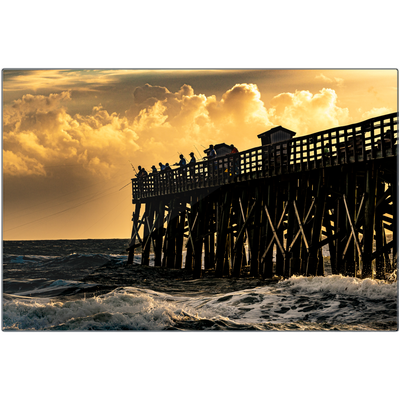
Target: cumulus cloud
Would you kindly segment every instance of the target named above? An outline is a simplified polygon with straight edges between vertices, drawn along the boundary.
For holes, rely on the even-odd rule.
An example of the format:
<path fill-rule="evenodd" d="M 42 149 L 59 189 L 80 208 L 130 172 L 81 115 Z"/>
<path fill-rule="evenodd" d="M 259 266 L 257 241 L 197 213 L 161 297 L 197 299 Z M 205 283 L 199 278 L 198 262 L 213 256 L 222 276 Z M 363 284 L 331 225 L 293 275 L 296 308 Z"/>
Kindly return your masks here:
<path fill-rule="evenodd" d="M 270 120 L 277 125 L 281 125 L 296 132 L 301 135 L 319 131 L 335 126 L 342 125 L 349 123 L 349 112 L 347 108 L 342 108 L 337 105 L 337 93 L 332 89 L 328 89 L 324 88 L 315 94 L 305 90 L 292 93 L 283 93 L 274 97 L 271 102 L 272 107 L 269 110 Z"/>
<path fill-rule="evenodd" d="M 35 159 L 29 157 L 21 153 L 17 154 L 13 152 L 8 150 L 3 150 L 3 171 L 7 174 L 12 176 L 25 175 L 46 175 L 45 171 L 44 166 Z"/>
<path fill-rule="evenodd" d="M 393 109 L 385 107 L 381 107 L 383 108 L 374 108 L 368 111 L 363 113 L 362 116 L 363 119 L 367 119 L 383 115 L 388 114 L 394 112 Z"/>
<path fill-rule="evenodd" d="M 314 78 L 322 80 L 324 82 L 332 84 L 336 84 L 339 88 L 340 87 L 344 86 L 344 79 L 336 77 L 330 78 L 321 73 Z"/>
<path fill-rule="evenodd" d="M 63 92 L 58 94 L 52 94 L 48 96 L 36 95 L 26 95 L 10 104 L 4 107 L 3 116 L 3 171 L 5 175 L 48 175 L 47 166 L 70 164 L 80 164 L 87 172 L 107 176 L 121 157 L 126 157 L 128 153 L 138 149 L 137 136 L 126 117 L 121 117 L 115 113 L 110 114 L 100 106 L 94 107 L 91 115 L 83 116 L 78 114 L 73 117 L 67 113 L 65 103 L 71 100 L 70 92 Z"/>
<path fill-rule="evenodd" d="M 129 161 L 147 168 L 160 161 L 172 164 L 178 159 L 177 152 L 187 155 L 194 150 L 198 158 L 201 151 L 210 144 L 233 143 L 241 150 L 261 145 L 257 135 L 276 125 L 282 125 L 301 135 L 348 123 L 348 109 L 337 106 L 337 95 L 333 89 L 323 89 L 314 95 L 308 91 L 297 91 L 293 93 L 282 93 L 272 98 L 271 107 L 267 109 L 256 84 L 242 83 L 233 86 L 218 98 L 214 95 L 196 94 L 190 85 L 184 85 L 174 93 L 165 87 L 146 84 L 133 90 L 132 103 L 123 115 L 108 112 L 101 104 L 94 106 L 91 113 L 70 115 L 67 106 L 73 99 L 69 91 L 47 95 L 26 95 L 3 108 L 3 171 L 5 175 L 38 175 L 49 176 L 54 165 L 78 165 L 89 176 L 99 175 L 109 177 L 118 170 L 118 165 Z"/>
<path fill-rule="evenodd" d="M 133 93 L 134 103 L 126 113 L 127 117 L 132 120 L 135 131 L 139 136 L 139 144 L 144 152 L 152 149 L 156 159 L 165 160 L 166 155 L 178 152 L 188 153 L 194 150 L 194 146 L 214 144 L 222 142 L 229 143 L 235 138 L 237 146 L 243 148 L 258 145 L 257 135 L 273 125 L 268 118 L 268 113 L 261 99 L 260 93 L 256 85 L 243 83 L 236 85 L 224 93 L 220 100 L 213 95 L 195 94 L 193 88 L 189 85 L 184 85 L 176 92 L 172 93 L 165 87 L 146 85 L 136 88 Z"/>
<path fill-rule="evenodd" d="M 123 160 L 131 159 L 134 164 L 143 164 L 147 167 L 160 161 L 173 163 L 177 152 L 186 154 L 209 145 L 224 142 L 229 144 L 234 142 L 237 147 L 243 149 L 259 145 L 257 135 L 273 125 L 268 119 L 268 114 L 256 85 L 243 83 L 234 86 L 228 90 L 218 99 L 213 95 L 196 94 L 191 86 L 185 84 L 174 93 L 167 88 L 148 84 L 135 88 L 131 106 L 122 116 L 116 113 L 110 113 L 100 105 L 95 105 L 89 115 L 69 115 L 67 106 L 73 99 L 70 91 L 47 95 L 26 95 L 4 107 L 4 161 L 3 170 L 5 175 L 39 175 L 48 176 L 51 172 L 50 166 L 70 164 L 80 165 L 88 174 L 110 176 L 117 169 L 116 165 Z"/>

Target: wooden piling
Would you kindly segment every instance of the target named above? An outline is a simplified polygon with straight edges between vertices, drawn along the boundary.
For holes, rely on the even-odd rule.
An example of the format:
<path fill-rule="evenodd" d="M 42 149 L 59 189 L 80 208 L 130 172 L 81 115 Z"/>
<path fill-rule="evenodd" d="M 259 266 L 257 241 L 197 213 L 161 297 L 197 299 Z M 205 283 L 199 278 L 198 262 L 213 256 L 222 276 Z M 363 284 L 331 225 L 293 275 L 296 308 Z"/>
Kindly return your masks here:
<path fill-rule="evenodd" d="M 232 193 L 229 191 L 225 191 L 227 192 L 220 194 L 223 199 L 222 204 L 222 210 L 220 218 L 219 229 L 217 233 L 217 238 L 216 261 L 216 277 L 222 277 L 224 271 L 225 251 L 227 236 L 228 226 L 230 218 L 231 211 Z"/>
<path fill-rule="evenodd" d="M 194 263 L 193 274 L 194 278 L 200 278 L 202 275 L 202 270 L 203 248 L 204 238 L 206 222 L 206 218 L 204 218 L 204 213 L 206 210 L 205 200 L 203 195 L 198 195 L 197 202 L 194 207 L 195 212 L 198 213 L 199 217 L 197 224 L 195 228 L 194 241 L 194 253 L 195 251 L 194 259 Z"/>
<path fill-rule="evenodd" d="M 182 199 L 179 205 L 178 213 L 177 218 L 177 222 L 175 236 L 175 263 L 174 268 L 181 269 L 182 267 L 182 255 L 184 236 L 185 219 L 186 219 L 185 213 L 186 207 L 186 202 Z"/>
<path fill-rule="evenodd" d="M 363 265 L 362 276 L 363 278 L 372 277 L 373 272 L 372 269 L 372 260 L 371 258 L 373 249 L 375 218 L 375 212 L 377 184 L 376 174 L 375 172 L 374 163 L 369 163 L 366 170 L 365 191 L 367 195 L 365 207 L 365 211 L 363 235 L 364 250 L 363 253 Z"/>
<path fill-rule="evenodd" d="M 155 254 L 155 266 L 161 266 L 162 262 L 162 250 L 164 231 L 164 223 L 165 203 L 161 198 L 156 204 L 157 210 L 157 218 L 155 226 L 155 240 L 154 238 L 155 248 L 154 252 Z"/>
<path fill-rule="evenodd" d="M 250 276 L 257 277 L 260 275 L 260 262 L 261 252 L 260 250 L 262 233 L 261 229 L 263 222 L 262 199 L 261 191 L 259 187 L 255 187 L 254 196 L 254 202 L 251 206 L 250 211 L 253 225 L 253 229 L 251 229 L 251 235 L 250 239 L 251 245 L 251 255 L 250 272 Z"/>
<path fill-rule="evenodd" d="M 322 225 L 323 217 L 325 210 L 327 191 L 327 183 L 325 180 L 324 170 L 323 169 L 318 173 L 318 178 L 316 192 L 316 199 L 317 199 L 313 222 L 311 232 L 310 247 L 306 270 L 306 275 L 324 275 L 324 271 L 320 269 L 318 271 L 318 266 L 324 265 L 320 260 L 322 257 L 322 253 L 318 251 L 320 250 L 319 244 L 321 237 Z"/>
<path fill-rule="evenodd" d="M 144 217 L 144 231 L 143 240 L 142 259 L 141 264 L 149 266 L 149 260 L 150 250 L 152 242 L 152 232 L 154 216 L 154 206 L 155 206 L 154 202 L 148 201 L 150 202 L 146 202 L 146 207 Z"/>
<path fill-rule="evenodd" d="M 134 256 L 134 252 L 136 245 L 137 232 L 138 228 L 139 214 L 140 216 L 141 203 L 139 202 L 135 202 L 135 211 L 133 212 L 132 219 L 132 224 L 133 226 L 131 236 L 131 240 L 128 249 L 129 252 L 128 257 L 127 263 L 128 265 L 133 263 Z"/>

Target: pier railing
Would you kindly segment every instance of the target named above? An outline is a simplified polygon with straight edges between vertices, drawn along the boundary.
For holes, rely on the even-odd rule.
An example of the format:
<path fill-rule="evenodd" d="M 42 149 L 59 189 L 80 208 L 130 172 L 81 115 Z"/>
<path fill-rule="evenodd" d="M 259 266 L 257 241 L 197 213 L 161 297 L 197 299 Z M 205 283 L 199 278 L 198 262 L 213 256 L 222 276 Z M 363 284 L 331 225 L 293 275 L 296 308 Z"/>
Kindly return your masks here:
<path fill-rule="evenodd" d="M 164 171 L 149 175 L 145 177 L 132 179 L 132 188 L 133 200 L 184 192 L 201 188 L 213 187 L 238 182 L 334 166 L 396 156 L 398 152 L 398 113 L 394 113 L 377 117 L 358 123 L 326 130 L 279 143 L 262 146 L 210 160 L 202 161 L 169 171 Z"/>

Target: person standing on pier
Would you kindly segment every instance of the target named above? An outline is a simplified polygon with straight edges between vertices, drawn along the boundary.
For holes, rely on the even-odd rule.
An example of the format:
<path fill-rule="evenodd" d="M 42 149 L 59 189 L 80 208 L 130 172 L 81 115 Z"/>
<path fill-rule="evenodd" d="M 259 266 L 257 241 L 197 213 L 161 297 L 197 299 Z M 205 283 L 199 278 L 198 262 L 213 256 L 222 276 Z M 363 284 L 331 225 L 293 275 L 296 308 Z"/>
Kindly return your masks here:
<path fill-rule="evenodd" d="M 138 180 L 139 189 L 141 190 L 146 189 L 146 188 L 145 184 L 144 179 L 148 174 L 146 170 L 140 166 L 138 166 L 138 172 L 136 175 L 136 176 Z"/>
<path fill-rule="evenodd" d="M 196 163 L 196 159 L 193 152 L 192 151 L 189 155 L 191 156 L 191 158 L 189 162 L 189 165 L 194 164 Z"/>
<path fill-rule="evenodd" d="M 186 160 L 183 155 L 184 154 L 180 154 L 179 157 L 180 157 L 180 161 L 179 162 L 174 164 L 175 165 L 180 166 L 178 167 L 183 168 L 186 164 Z"/>
<path fill-rule="evenodd" d="M 217 156 L 216 150 L 215 150 L 213 145 L 211 144 L 209 147 L 210 150 L 207 156 L 207 158 L 211 160 L 212 159 L 216 158 Z"/>
<path fill-rule="evenodd" d="M 190 180 L 191 179 L 193 179 L 194 175 L 194 166 L 196 162 L 196 159 L 193 152 L 192 152 L 189 154 L 191 158 L 188 165 L 189 165 Z"/>
<path fill-rule="evenodd" d="M 217 153 L 212 144 L 210 144 L 209 149 L 208 155 L 206 157 L 210 160 L 216 159 L 217 155 Z M 217 168 L 217 163 L 218 162 L 214 161 L 214 169 L 216 172 Z"/>
<path fill-rule="evenodd" d="M 137 178 L 142 178 L 146 176 L 147 176 L 147 171 L 143 168 L 140 166 L 138 166 L 138 173 L 136 174 Z"/>
<path fill-rule="evenodd" d="M 230 159 L 230 163 L 228 164 L 234 164 L 234 168 L 233 168 L 235 176 L 236 175 L 238 175 L 239 171 L 239 158 L 237 157 L 235 157 L 232 155 L 238 153 L 238 149 L 232 144 L 230 145 L 231 151 L 229 154 L 231 156 Z M 231 174 L 232 172 L 232 166 L 231 168 Z"/>
<path fill-rule="evenodd" d="M 185 169 L 186 164 L 186 160 L 183 155 L 184 154 L 180 154 L 179 157 L 180 157 L 180 161 L 179 162 L 174 164 L 175 165 L 179 165 L 180 170 L 180 174 L 182 178 L 186 178 L 186 167 Z"/>

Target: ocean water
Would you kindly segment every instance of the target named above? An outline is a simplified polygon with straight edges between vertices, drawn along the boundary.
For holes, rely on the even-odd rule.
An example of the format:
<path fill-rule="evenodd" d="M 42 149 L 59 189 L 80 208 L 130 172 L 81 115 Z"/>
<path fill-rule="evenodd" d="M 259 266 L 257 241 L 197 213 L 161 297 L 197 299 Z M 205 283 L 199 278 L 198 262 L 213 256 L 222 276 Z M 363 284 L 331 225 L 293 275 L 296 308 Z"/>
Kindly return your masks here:
<path fill-rule="evenodd" d="M 395 275 L 386 281 L 354 278 L 328 274 L 323 277 L 294 276 L 288 279 L 216 278 L 206 275 L 200 279 L 193 279 L 190 274 L 182 270 L 170 270 L 154 266 L 140 266 L 140 255 L 135 255 L 134 265 L 127 266 L 126 239 L 106 240 L 7 241 L 3 241 L 3 299 L 2 330 L 13 331 L 94 331 L 126 330 L 159 331 L 231 331 L 398 331 L 398 283 Z"/>

